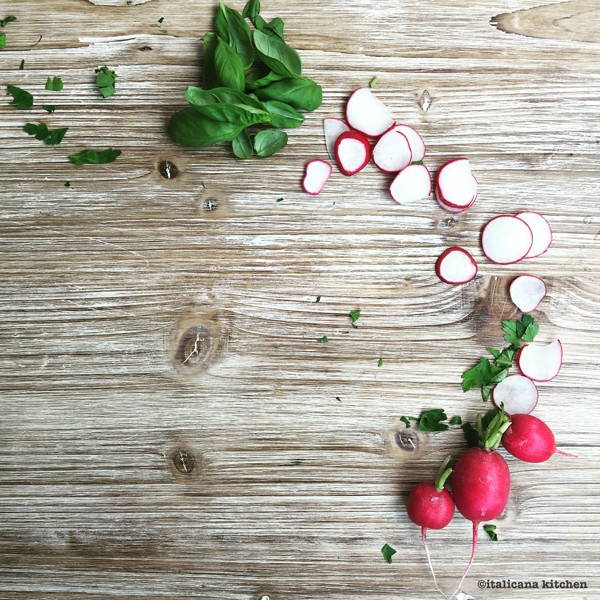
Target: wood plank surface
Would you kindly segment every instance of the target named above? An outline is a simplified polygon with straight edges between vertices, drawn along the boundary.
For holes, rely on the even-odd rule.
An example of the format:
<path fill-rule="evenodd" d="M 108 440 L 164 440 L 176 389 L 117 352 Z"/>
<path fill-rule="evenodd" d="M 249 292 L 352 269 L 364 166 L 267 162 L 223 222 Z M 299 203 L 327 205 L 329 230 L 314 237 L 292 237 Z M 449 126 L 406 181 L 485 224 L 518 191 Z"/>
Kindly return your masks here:
<path fill-rule="evenodd" d="M 519 316 L 507 293 L 511 279 L 524 271 L 544 278 L 550 293 L 534 314 L 540 325 L 539 342 L 562 341 L 566 357 L 559 377 L 542 385 L 536 414 L 553 428 L 560 448 L 580 455 L 535 466 L 508 457 L 513 481 L 508 507 L 496 523 L 500 542 L 481 538 L 475 562 L 463 590 L 479 600 L 600 599 L 598 381 L 600 338 L 600 124 L 600 9 L 596 0 L 402 0 L 262 1 L 265 18 L 282 17 L 289 44 L 300 51 L 306 75 L 324 86 L 324 104 L 290 135 L 289 146 L 269 159 L 237 160 L 226 145 L 191 150 L 172 143 L 165 128 L 171 115 L 185 105 L 184 90 L 200 81 L 201 37 L 213 27 L 217 3 L 182 0 L 22 0 L 2 4 L 0 12 L 18 17 L 4 28 L 7 49 L 0 51 L 0 87 L 19 85 L 35 95 L 34 109 L 19 111 L 0 93 L 1 270 L 0 312 L 0 598 L 8 600 L 161 600 L 185 598 L 251 600 L 433 599 L 436 595 L 418 530 L 406 517 L 405 501 L 414 484 L 431 478 L 447 453 L 457 458 L 466 448 L 460 428 L 433 434 L 414 431 L 415 452 L 398 445 L 399 417 L 439 406 L 470 421 L 486 408 L 476 390 L 463 395 L 459 378 L 486 350 L 503 344 L 500 320 Z M 342 115 L 348 94 L 378 77 L 377 94 L 400 119 L 419 130 L 427 143 L 426 163 L 432 171 L 451 158 L 468 155 L 479 182 L 479 200 L 461 216 L 444 212 L 432 198 L 406 206 L 396 205 L 387 194 L 391 178 L 370 165 L 351 179 L 336 171 L 319 197 L 307 196 L 299 185 L 307 159 L 326 158 L 322 118 Z M 484 258 L 478 241 L 482 227 L 494 215 L 533 209 L 546 215 L 554 231 L 554 243 L 543 257 L 515 265 L 498 266 Z M 469 559 L 471 525 L 458 514 L 445 530 L 428 534 L 439 586 L 450 595 Z M 456 288 L 439 282 L 433 269 L 437 255 L 453 244 L 468 249 L 480 265 L 473 282 Z M 538 582 L 551 579 L 587 582 L 585 590 L 478 589 L 478 580 Z M 89 147 L 124 151 L 114 164 L 77 167 L 66 156 Z M 70 128 L 61 145 L 49 147 L 22 132 L 26 121 Z M 94 69 L 105 64 L 118 73 L 116 96 L 104 100 L 97 91 Z M 167 159 L 177 166 L 177 177 L 165 179 L 158 166 Z M 44 90 L 48 76 L 63 78 L 63 92 Z M 379 551 L 386 542 L 398 551 L 388 566 Z M 358 330 L 350 327 L 349 311 L 361 308 Z M 425 113 L 418 100 L 427 89 L 432 105 Z M 49 116 L 40 104 L 57 105 Z"/>

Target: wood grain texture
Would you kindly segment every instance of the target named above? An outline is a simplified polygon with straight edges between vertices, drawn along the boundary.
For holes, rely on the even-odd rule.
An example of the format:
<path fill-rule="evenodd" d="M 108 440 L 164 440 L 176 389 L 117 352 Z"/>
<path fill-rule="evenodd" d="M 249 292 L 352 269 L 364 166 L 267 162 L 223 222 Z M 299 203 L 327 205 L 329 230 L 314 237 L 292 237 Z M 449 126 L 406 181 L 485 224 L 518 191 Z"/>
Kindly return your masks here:
<path fill-rule="evenodd" d="M 600 176 L 600 77 L 595 0 L 539 4 L 539 0 L 419 0 L 262 2 L 265 17 L 283 17 L 288 42 L 301 52 L 306 75 L 324 86 L 324 104 L 290 135 L 290 145 L 273 158 L 238 161 L 225 146 L 192 150 L 172 144 L 165 129 L 170 115 L 184 106 L 183 90 L 200 79 L 200 37 L 211 28 L 217 4 L 185 0 L 22 0 L 1 10 L 19 18 L 6 26 L 0 86 L 19 85 L 35 95 L 35 107 L 26 113 L 0 101 L 1 261 L 0 598 L 8 600 L 111 600 L 197 598 L 204 600 L 371 600 L 395 597 L 430 600 L 435 594 L 417 527 L 408 521 L 403 504 L 414 483 L 431 478 L 448 452 L 457 458 L 465 448 L 461 431 L 416 435 L 414 453 L 398 447 L 399 416 L 438 406 L 472 420 L 484 408 L 477 391 L 462 394 L 459 375 L 490 346 L 502 345 L 500 319 L 518 316 L 507 294 L 511 278 L 525 270 L 546 280 L 550 294 L 537 311 L 541 343 L 560 338 L 566 353 L 559 378 L 541 385 L 537 415 L 553 427 L 559 446 L 581 458 L 554 457 L 549 464 L 533 465 L 510 460 L 513 483 L 508 507 L 497 523 L 500 543 L 481 539 L 475 564 L 463 589 L 477 598 L 524 600 L 565 598 L 560 590 L 477 590 L 478 579 L 587 581 L 587 590 L 569 592 L 569 600 L 600 599 L 598 548 L 600 500 L 596 406 L 600 336 Z M 307 196 L 299 186 L 306 160 L 326 157 L 321 119 L 341 115 L 348 93 L 378 75 L 377 94 L 401 120 L 419 129 L 428 145 L 427 164 L 433 171 L 451 157 L 469 155 L 479 182 L 480 198 L 466 214 L 450 216 L 431 199 L 408 206 L 395 205 L 388 196 L 389 178 L 371 165 L 350 180 L 336 171 L 319 197 Z M 479 246 L 480 228 L 493 216 L 527 209 L 543 212 L 555 230 L 550 252 L 525 264 L 497 266 L 484 259 Z M 458 515 L 446 530 L 428 535 L 438 579 L 448 593 L 454 588 L 470 553 L 470 524 Z M 449 245 L 465 246 L 479 262 L 479 276 L 466 286 L 450 287 L 434 277 L 435 258 Z M 66 157 L 87 147 L 122 149 L 123 155 L 112 165 L 76 167 Z M 26 121 L 70 128 L 62 144 L 52 148 L 22 133 Z M 118 71 L 117 95 L 105 101 L 96 90 L 94 68 L 105 65 Z M 165 180 L 157 165 L 167 159 L 178 167 L 178 177 Z M 43 89 L 48 76 L 60 76 L 66 85 L 60 94 Z M 387 542 L 399 551 L 389 566 L 379 549 Z M 433 97 L 429 112 L 422 112 L 417 101 L 424 89 Z M 347 314 L 361 308 L 359 329 L 351 329 Z M 56 104 L 56 113 L 48 116 L 40 104 Z M 207 200 L 219 201 L 214 211 L 203 210 Z"/>

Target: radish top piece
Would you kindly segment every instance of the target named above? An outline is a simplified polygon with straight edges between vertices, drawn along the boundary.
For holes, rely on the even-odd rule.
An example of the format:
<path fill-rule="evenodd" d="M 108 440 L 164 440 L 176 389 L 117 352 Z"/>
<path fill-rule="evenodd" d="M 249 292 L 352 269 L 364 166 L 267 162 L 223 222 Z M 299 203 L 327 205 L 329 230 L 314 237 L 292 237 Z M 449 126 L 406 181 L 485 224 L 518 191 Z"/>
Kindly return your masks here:
<path fill-rule="evenodd" d="M 458 209 L 464 209 L 469 207 L 473 202 L 477 194 L 477 181 L 472 174 L 468 158 L 460 158 L 449 162 L 443 165 L 438 172 L 436 190 L 442 203 L 451 208 Z"/>
<path fill-rule="evenodd" d="M 327 151 L 331 159 L 335 161 L 336 160 L 335 153 L 335 144 L 338 138 L 341 134 L 351 130 L 341 119 L 333 118 L 325 118 L 323 122 L 324 126 L 325 139 Z"/>
<path fill-rule="evenodd" d="M 381 135 L 394 125 L 395 121 L 388 108 L 367 88 L 359 88 L 352 93 L 347 103 L 346 110 L 346 120 L 350 127 L 370 137 L 377 137 Z"/>
<path fill-rule="evenodd" d="M 533 236 L 530 228 L 524 221 L 516 217 L 508 215 L 501 215 L 490 220 L 484 228 L 481 239 L 482 249 L 485 255 L 493 262 L 500 264 L 509 264 L 517 262 L 524 258 L 530 250 L 533 240 Z"/>

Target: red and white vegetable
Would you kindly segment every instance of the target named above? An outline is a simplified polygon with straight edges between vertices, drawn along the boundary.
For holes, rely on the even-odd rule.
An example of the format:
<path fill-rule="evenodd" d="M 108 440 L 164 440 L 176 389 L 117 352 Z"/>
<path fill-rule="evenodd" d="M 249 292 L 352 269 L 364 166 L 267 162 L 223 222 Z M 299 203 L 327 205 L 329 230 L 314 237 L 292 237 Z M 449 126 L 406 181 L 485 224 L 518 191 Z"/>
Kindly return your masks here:
<path fill-rule="evenodd" d="M 367 88 L 359 88 L 353 92 L 348 101 L 346 107 L 346 121 L 351 128 L 362 133 L 367 136 L 372 137 L 378 137 L 388 130 L 395 124 L 395 120 L 387 107 Z"/>
<path fill-rule="evenodd" d="M 522 312 L 527 313 L 533 311 L 540 303 L 546 295 L 546 285 L 542 280 L 534 276 L 526 275 L 518 276 L 511 284 L 510 289 L 510 296 L 512 301 Z"/>
<path fill-rule="evenodd" d="M 419 200 L 427 197 L 431 194 L 432 188 L 431 176 L 429 170 L 424 165 L 412 164 L 403 169 L 395 178 L 390 186 L 390 193 L 394 201 L 400 204 Z"/>
<path fill-rule="evenodd" d="M 322 160 L 314 160 L 307 163 L 305 176 L 303 182 L 304 190 L 308 193 L 314 195 L 318 195 L 322 190 L 325 184 L 331 175 L 332 171 L 332 168 L 330 164 Z"/>
<path fill-rule="evenodd" d="M 456 285 L 466 283 L 472 280 L 477 274 L 477 264 L 469 252 L 459 247 L 450 247 L 441 254 L 436 263 L 436 273 L 443 282 Z"/>
<path fill-rule="evenodd" d="M 425 155 L 426 149 L 425 143 L 419 133 L 407 125 L 401 124 L 395 126 L 394 129 L 402 134 L 407 138 L 412 154 L 412 161 L 422 161 Z"/>
<path fill-rule="evenodd" d="M 373 160 L 376 166 L 382 171 L 388 173 L 394 173 L 399 171 L 410 165 L 412 158 L 412 152 L 408 141 L 405 135 L 399 132 L 394 129 L 390 129 L 380 137 L 373 149 Z"/>
<path fill-rule="evenodd" d="M 350 176 L 356 174 L 368 164 L 371 156 L 371 149 L 368 139 L 362 134 L 355 131 L 349 131 L 341 134 L 338 138 L 335 145 L 335 150 L 336 160 L 343 175 Z"/>
<path fill-rule="evenodd" d="M 483 252 L 491 261 L 500 264 L 509 264 L 517 262 L 525 257 L 531 248 L 533 241 L 533 236 L 530 228 L 524 221 L 516 217 L 507 215 L 501 215 L 488 222 L 483 231 L 481 241 Z"/>
<path fill-rule="evenodd" d="M 501 409 L 502 403 L 507 414 L 511 415 L 524 414 L 528 414 L 533 411 L 538 401 L 538 392 L 537 388 L 532 380 L 522 375 L 514 375 L 507 377 L 494 388 L 492 395 L 494 404 Z"/>
<path fill-rule="evenodd" d="M 451 212 L 462 212 L 471 206 L 474 202 L 477 196 L 477 182 L 475 178 L 472 174 L 468 158 L 460 158 L 449 162 L 442 166 L 438 172 L 436 183 L 436 196 L 440 204 L 443 208 L 452 209 Z"/>
<path fill-rule="evenodd" d="M 533 241 L 532 246 L 525 258 L 531 258 L 539 256 L 547 251 L 552 241 L 552 230 L 547 220 L 539 213 L 527 211 L 520 213 L 516 216 L 526 222 L 532 231 L 533 237 Z"/>
<path fill-rule="evenodd" d="M 334 118 L 324 118 L 324 129 L 327 152 L 332 160 L 336 160 L 335 153 L 335 144 L 338 138 L 341 134 L 351 130 L 346 123 L 340 119 Z"/>
<path fill-rule="evenodd" d="M 561 342 L 558 340 L 546 346 L 538 346 L 531 344 L 525 345 L 519 352 L 516 357 L 518 367 L 523 375 L 533 380 L 542 382 L 554 379 L 560 371 L 562 365 L 563 353 Z"/>

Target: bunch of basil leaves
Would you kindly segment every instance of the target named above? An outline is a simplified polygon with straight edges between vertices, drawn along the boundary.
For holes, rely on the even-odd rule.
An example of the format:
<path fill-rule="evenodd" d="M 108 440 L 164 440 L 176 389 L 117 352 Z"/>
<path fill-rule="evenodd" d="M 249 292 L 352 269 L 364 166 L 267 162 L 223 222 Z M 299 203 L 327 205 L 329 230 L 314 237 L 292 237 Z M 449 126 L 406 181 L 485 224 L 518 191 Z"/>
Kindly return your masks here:
<path fill-rule="evenodd" d="M 302 77 L 302 65 L 300 55 L 285 43 L 283 31 L 284 23 L 279 17 L 268 23 L 260 16 L 260 0 L 249 0 L 242 14 L 220 3 L 216 21 L 216 33 L 209 32 L 204 36 L 203 57 L 203 88 L 189 86 L 184 96 L 191 106 L 173 115 L 169 124 L 169 133 L 174 141 L 185 146 L 206 147 L 225 141 L 231 142 L 233 151 L 238 158 L 249 159 L 255 151 L 259 157 L 271 156 L 283 148 L 288 142 L 288 134 L 278 129 L 262 129 L 251 139 L 248 128 L 253 125 L 265 125 L 277 128 L 296 128 L 304 122 L 304 116 L 297 111 L 314 111 L 322 103 L 322 88 L 313 81 Z M 255 28 L 253 35 L 245 18 L 250 19 Z"/>

